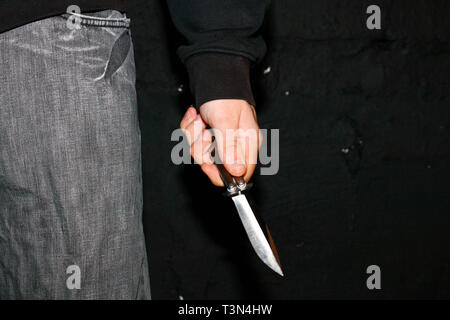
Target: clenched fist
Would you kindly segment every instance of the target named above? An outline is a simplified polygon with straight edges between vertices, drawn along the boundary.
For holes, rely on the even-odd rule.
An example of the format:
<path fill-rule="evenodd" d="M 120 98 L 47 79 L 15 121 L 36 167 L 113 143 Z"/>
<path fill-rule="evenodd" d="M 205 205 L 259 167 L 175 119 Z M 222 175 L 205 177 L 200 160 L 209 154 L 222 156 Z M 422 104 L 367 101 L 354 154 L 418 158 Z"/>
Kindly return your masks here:
<path fill-rule="evenodd" d="M 209 150 L 212 140 L 212 133 L 208 129 L 208 125 L 212 130 L 217 142 L 217 150 L 222 161 L 226 169 L 234 176 L 243 176 L 246 181 L 250 179 L 255 170 L 258 156 L 258 152 L 262 142 L 262 136 L 260 132 L 254 107 L 244 100 L 234 99 L 221 99 L 205 102 L 200 108 L 199 115 L 194 107 L 190 107 L 185 114 L 180 124 L 180 127 L 186 135 L 190 145 L 191 154 L 195 161 L 200 165 L 202 170 L 216 186 L 223 186 L 219 173 L 217 169 L 210 159 Z"/>

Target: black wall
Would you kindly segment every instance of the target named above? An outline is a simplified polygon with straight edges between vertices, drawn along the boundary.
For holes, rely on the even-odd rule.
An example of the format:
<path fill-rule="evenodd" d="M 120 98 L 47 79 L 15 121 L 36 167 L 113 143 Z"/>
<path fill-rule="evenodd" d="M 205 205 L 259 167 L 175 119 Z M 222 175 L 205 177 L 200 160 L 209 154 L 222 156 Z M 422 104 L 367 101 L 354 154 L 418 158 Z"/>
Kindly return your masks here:
<path fill-rule="evenodd" d="M 177 128 L 184 111 L 191 102 L 185 70 L 176 57 L 175 50 L 182 40 L 172 25 L 163 1 L 129 1 L 137 70 L 137 85 L 143 146 L 144 198 L 145 203 L 144 221 L 147 235 L 153 299 L 183 299 L 260 298 L 287 299 L 316 298 L 450 298 L 450 140 L 450 36 L 449 1 L 378 0 L 374 1 L 348 0 L 274 0 L 263 29 L 268 48 L 264 62 L 252 71 L 261 128 L 280 128 L 280 171 L 274 176 L 256 176 L 252 195 L 253 206 L 267 221 L 275 239 L 286 276 L 281 279 L 261 263 L 253 252 L 230 200 L 224 199 L 195 165 L 174 166 L 170 159 L 172 130 Z M 382 29 L 374 32 L 366 28 L 366 7 L 374 3 L 381 7 Z M 368 290 L 366 268 L 373 263 L 381 267 L 381 290 Z M 272 71 L 264 76 L 263 71 L 269 65 Z M 183 92 L 177 90 L 184 83 Z"/>

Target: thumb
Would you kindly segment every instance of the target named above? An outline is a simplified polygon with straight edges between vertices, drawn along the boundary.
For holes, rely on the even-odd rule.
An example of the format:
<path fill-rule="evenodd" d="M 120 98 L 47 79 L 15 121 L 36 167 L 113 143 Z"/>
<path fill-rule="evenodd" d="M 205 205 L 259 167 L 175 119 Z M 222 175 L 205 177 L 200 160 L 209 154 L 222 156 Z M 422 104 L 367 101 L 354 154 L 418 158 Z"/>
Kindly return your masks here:
<path fill-rule="evenodd" d="M 222 124 L 214 129 L 213 128 L 215 137 L 217 144 L 218 153 L 221 160 L 228 172 L 234 176 L 242 176 L 246 174 L 247 169 L 245 161 L 245 154 L 240 141 L 238 138 L 238 134 L 237 125 L 230 123 L 229 124 L 221 123 Z"/>
<path fill-rule="evenodd" d="M 245 156 L 244 149 L 238 139 L 238 131 L 243 102 L 241 100 L 229 99 L 224 99 L 220 100 L 215 100 L 204 103 L 200 108 L 200 113 L 207 124 L 212 128 L 217 144 L 217 148 L 218 154 L 222 162 L 229 173 L 235 176 L 240 176 L 245 175 L 247 168 L 245 161 Z"/>

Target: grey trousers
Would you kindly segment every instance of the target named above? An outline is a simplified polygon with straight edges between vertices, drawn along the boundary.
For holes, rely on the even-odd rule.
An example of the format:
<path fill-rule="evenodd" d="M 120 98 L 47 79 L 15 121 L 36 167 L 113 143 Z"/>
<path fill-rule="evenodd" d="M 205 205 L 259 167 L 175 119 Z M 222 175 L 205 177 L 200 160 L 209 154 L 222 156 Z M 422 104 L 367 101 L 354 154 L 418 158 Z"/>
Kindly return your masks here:
<path fill-rule="evenodd" d="M 126 17 L 117 11 L 109 10 L 92 14 L 93 21 L 83 18 L 78 28 L 69 28 L 66 17 L 58 16 L 40 20 L 0 34 L 0 299 L 150 299 L 150 287 L 142 220 L 141 136 L 138 122 L 135 86 L 135 67 L 132 41 Z"/>

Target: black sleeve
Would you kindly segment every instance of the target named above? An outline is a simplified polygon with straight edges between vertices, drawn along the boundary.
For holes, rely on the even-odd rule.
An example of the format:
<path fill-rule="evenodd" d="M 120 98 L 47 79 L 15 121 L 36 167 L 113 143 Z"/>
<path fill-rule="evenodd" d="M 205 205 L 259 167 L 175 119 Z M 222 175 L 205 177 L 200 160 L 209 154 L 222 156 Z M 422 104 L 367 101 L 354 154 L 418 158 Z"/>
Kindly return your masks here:
<path fill-rule="evenodd" d="M 266 44 L 258 32 L 263 22 L 266 9 L 270 2 L 269 0 L 167 0 L 170 14 L 177 29 L 187 40 L 187 44 L 180 46 L 177 50 L 178 55 L 187 68 L 190 80 L 190 87 L 198 107 L 205 102 L 216 99 L 246 99 L 250 104 L 255 105 L 250 83 L 250 65 L 261 61 L 266 52 Z"/>

